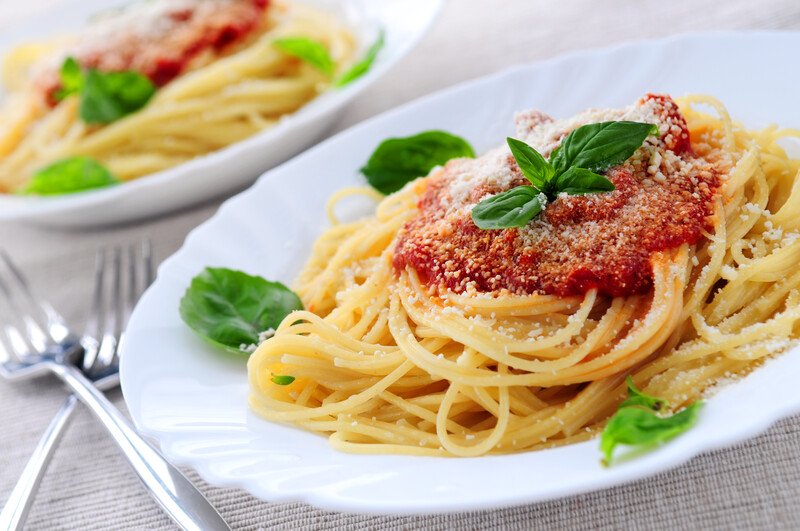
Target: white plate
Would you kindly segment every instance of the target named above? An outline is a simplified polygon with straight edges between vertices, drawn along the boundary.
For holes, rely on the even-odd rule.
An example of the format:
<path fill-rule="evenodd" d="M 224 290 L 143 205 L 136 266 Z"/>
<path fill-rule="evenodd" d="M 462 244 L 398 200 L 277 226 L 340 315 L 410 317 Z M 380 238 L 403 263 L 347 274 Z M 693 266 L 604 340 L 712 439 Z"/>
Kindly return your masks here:
<path fill-rule="evenodd" d="M 286 117 L 276 126 L 214 153 L 193 160 L 173 168 L 107 189 L 57 197 L 19 197 L 0 194 L 0 220 L 26 220 L 33 223 L 58 227 L 89 227 L 122 222 L 166 212 L 241 189 L 250 183 L 265 170 L 289 158 L 318 140 L 342 113 L 349 102 L 383 75 L 416 44 L 434 20 L 442 4 L 442 0 L 297 0 L 328 10 L 346 21 L 359 38 L 362 51 L 374 41 L 380 27 L 387 33 L 385 45 L 372 69 L 363 77 L 345 88 L 326 92 L 296 112 Z M 130 0 L 70 0 L 48 15 L 31 21 L 26 26 L 0 34 L 0 59 L 16 44 L 80 28 L 90 16 L 111 7 L 130 3 Z"/>
<path fill-rule="evenodd" d="M 783 66 L 794 64 L 800 44 L 800 33 L 725 33 L 688 36 L 588 52 L 518 68 L 449 89 L 404 106 L 354 127 L 261 177 L 254 187 L 224 204 L 216 216 L 193 232 L 181 250 L 163 264 L 155 284 L 147 293 L 131 318 L 122 363 L 122 390 L 137 427 L 157 440 L 170 460 L 194 467 L 212 485 L 239 487 L 270 501 L 302 500 L 326 508 L 347 511 L 407 513 L 475 510 L 544 500 L 611 486 L 675 467 L 698 454 L 754 436 L 782 417 L 800 411 L 800 350 L 785 354 L 710 399 L 696 428 L 655 451 L 609 469 L 601 467 L 597 440 L 545 451 L 465 459 L 341 454 L 330 448 L 325 438 L 259 419 L 248 411 L 245 362 L 210 348 L 179 321 L 178 301 L 191 278 L 207 265 L 232 267 L 291 283 L 313 240 L 326 224 L 322 205 L 336 189 L 363 182 L 357 171 L 380 139 L 438 127 L 466 136 L 480 151 L 500 143 L 511 130 L 514 110 L 536 107 L 563 117 L 589 106 L 618 106 L 630 103 L 647 91 L 674 93 L 703 92 L 718 95 L 736 117 L 753 126 L 775 121 L 788 126 L 800 126 L 800 106 L 795 102 L 800 71 Z"/>

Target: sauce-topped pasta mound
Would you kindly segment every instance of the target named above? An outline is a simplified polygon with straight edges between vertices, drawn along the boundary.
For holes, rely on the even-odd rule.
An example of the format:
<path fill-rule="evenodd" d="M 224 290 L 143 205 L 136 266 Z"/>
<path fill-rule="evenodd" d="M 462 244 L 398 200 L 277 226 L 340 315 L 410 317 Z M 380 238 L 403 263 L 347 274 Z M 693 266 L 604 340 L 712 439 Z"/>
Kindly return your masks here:
<path fill-rule="evenodd" d="M 601 449 L 608 462 L 618 444 L 655 444 L 680 434 L 700 418 L 701 398 L 718 383 L 747 374 L 768 358 L 790 350 L 800 339 L 800 161 L 788 157 L 780 143 L 800 132 L 772 127 L 753 132 L 730 119 L 724 107 L 711 97 L 691 97 L 676 101 L 666 95 L 647 95 L 629 107 L 591 110 L 557 121 L 536 110 L 518 114 L 516 138 L 476 159 L 466 141 L 437 130 L 381 142 L 362 171 L 377 190 L 400 190 L 381 199 L 374 217 L 350 223 L 335 223 L 318 240 L 295 286 L 305 311 L 288 311 L 278 327 L 249 349 L 250 406 L 261 416 L 325 434 L 336 448 L 350 452 L 469 456 L 536 449 L 586 440 L 602 432 Z M 466 158 L 433 160 L 428 175 L 402 184 L 426 158 L 443 152 Z M 698 106 L 711 107 L 712 115 L 698 111 Z"/>
<path fill-rule="evenodd" d="M 366 72 L 377 52 L 370 52 L 366 61 L 356 61 L 357 42 L 345 24 L 330 13 L 302 5 L 302 0 L 152 0 L 136 2 L 121 9 L 100 14 L 78 33 L 19 46 L 4 57 L 3 75 L 8 95 L 0 108 L 0 193 L 54 195 L 78 192 L 109 186 L 162 171 L 243 140 L 278 123 L 326 90 L 332 90 Z"/>

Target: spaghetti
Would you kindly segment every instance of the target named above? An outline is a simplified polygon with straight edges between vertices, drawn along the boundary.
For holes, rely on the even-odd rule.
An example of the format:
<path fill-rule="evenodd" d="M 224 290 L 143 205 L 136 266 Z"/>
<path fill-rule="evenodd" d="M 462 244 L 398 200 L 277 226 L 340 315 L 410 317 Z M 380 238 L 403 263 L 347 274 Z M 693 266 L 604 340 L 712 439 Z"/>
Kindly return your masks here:
<path fill-rule="evenodd" d="M 347 452 L 467 456 L 528 450 L 583 441 L 596 435 L 624 398 L 628 373 L 644 392 L 665 398 L 678 408 L 693 402 L 721 381 L 746 374 L 768 358 L 796 346 L 800 333 L 800 214 L 800 161 L 788 157 L 783 143 L 800 131 L 773 127 L 751 132 L 732 120 L 721 103 L 710 97 L 691 96 L 679 101 L 680 112 L 655 115 L 663 133 L 619 169 L 647 192 L 637 212 L 661 233 L 680 224 L 684 229 L 657 245 L 642 245 L 643 231 L 624 244 L 615 223 L 642 194 L 630 194 L 603 216 L 591 220 L 576 214 L 584 204 L 593 213 L 624 193 L 616 176 L 617 192 L 589 197 L 562 197 L 547 206 L 542 219 L 520 229 L 486 231 L 475 238 L 490 238 L 469 255 L 470 238 L 462 222 L 479 198 L 512 186 L 518 176 L 502 149 L 473 161 L 455 160 L 382 200 L 373 219 L 335 224 L 320 237 L 295 287 L 308 310 L 291 314 L 249 360 L 250 406 L 262 417 L 326 434 L 334 447 Z M 669 110 L 671 98 L 650 96 L 627 109 L 589 112 L 559 123 L 537 114 L 521 115 L 517 127 L 543 154 L 553 149 L 568 130 L 598 118 L 625 119 L 656 104 Z M 493 247 L 516 249 L 526 234 L 551 253 L 562 247 L 580 257 L 577 264 L 566 256 L 555 262 L 547 256 L 492 254 Z M 562 236 L 572 227 L 620 244 L 614 249 L 592 247 L 581 256 L 577 240 Z M 677 181 L 685 183 L 669 192 L 680 208 L 661 210 L 647 202 Z M 599 274 L 582 283 L 568 284 L 576 268 Z M 270 374 L 291 374 L 296 378 L 289 386 L 274 385 Z M 452 223 L 435 234 L 424 232 L 444 219 Z M 516 282 L 522 269 L 539 282 Z M 614 251 L 629 261 L 602 262 Z M 610 273 L 633 267 L 631 277 Z M 558 221 L 569 203 L 573 214 Z M 554 234 L 542 237 L 548 223 Z M 485 262 L 474 262 L 481 251 Z"/>
<path fill-rule="evenodd" d="M 0 122 L 0 193 L 21 190 L 36 171 L 57 160 L 73 156 L 86 156 L 97 160 L 123 181 L 163 170 L 244 139 L 276 124 L 281 117 L 297 110 L 330 86 L 330 79 L 314 67 L 273 47 L 273 42 L 280 37 L 306 37 L 324 44 L 339 69 L 353 62 L 356 45 L 353 35 L 329 14 L 292 2 L 267 2 L 263 0 L 160 0 L 142 5 L 149 13 L 124 12 L 98 22 L 78 38 L 20 46 L 5 58 L 5 79 L 10 91 Z M 84 66 L 111 71 L 130 69 L 144 74 L 161 88 L 142 110 L 104 126 L 89 125 L 80 120 L 78 97 L 69 97 L 57 103 L 53 96 L 58 87 L 57 67 L 67 56 L 76 55 Z"/>

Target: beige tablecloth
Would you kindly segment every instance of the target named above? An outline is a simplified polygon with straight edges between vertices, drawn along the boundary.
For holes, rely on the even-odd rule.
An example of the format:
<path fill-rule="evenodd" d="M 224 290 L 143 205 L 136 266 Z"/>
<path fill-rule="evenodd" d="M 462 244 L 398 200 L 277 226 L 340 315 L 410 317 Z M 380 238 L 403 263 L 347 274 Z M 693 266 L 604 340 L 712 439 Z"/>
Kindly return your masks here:
<path fill-rule="evenodd" d="M 625 486 L 550 502 L 503 510 L 424 517 L 364 516 L 325 512 L 299 503 L 271 504 L 260 501 L 241 491 L 215 488 L 198 481 L 202 489 L 235 529 L 279 528 L 292 529 L 377 528 L 497 528 L 800 528 L 800 417 L 787 419 L 754 440 L 700 457 L 675 470 Z M 425 93 L 515 64 L 548 58 L 571 50 L 697 30 L 730 29 L 800 29 L 800 1 L 796 0 L 562 0 L 450 0 L 432 31 L 412 54 L 352 105 L 338 130 Z M 105 434 L 83 410 L 65 438 L 45 478 L 29 521 L 30 529 L 169 529 L 172 525 L 141 487 Z M 55 232 L 14 224 L 0 224 L 0 245 L 16 258 L 39 287 L 79 330 L 87 313 L 94 251 L 100 245 L 151 237 L 160 261 L 179 248 L 188 231 L 215 213 L 217 202 L 140 224 L 82 232 Z M 51 379 L 14 385 L 0 382 L 0 500 L 5 500 L 38 437 L 61 402 L 64 393 Z M 0 0 L 0 31 L 47 10 L 63 0 Z M 781 68 L 794 68 L 798 65 L 775 65 Z M 124 406 L 118 392 L 115 401 Z"/>

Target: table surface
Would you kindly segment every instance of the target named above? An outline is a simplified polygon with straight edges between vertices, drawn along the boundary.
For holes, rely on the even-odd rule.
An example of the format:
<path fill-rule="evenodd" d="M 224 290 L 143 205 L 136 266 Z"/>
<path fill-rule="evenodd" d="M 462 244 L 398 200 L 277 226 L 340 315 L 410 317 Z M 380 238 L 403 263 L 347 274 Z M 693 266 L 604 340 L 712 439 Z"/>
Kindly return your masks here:
<path fill-rule="evenodd" d="M 779 423 L 762 435 L 737 446 L 698 457 L 682 467 L 629 485 L 555 501 L 494 511 L 418 517 L 352 515 L 319 510 L 300 503 L 271 504 L 257 500 L 243 491 L 211 487 L 189 473 L 234 529 L 283 528 L 289 529 L 456 528 L 800 528 L 800 416 Z M 435 90 L 517 64 L 545 59 L 574 50 L 692 31 L 731 29 L 800 29 L 800 3 L 796 0 L 637 0 L 574 0 L 555 2 L 544 0 L 450 0 L 430 33 L 412 53 L 354 103 L 335 129 L 339 131 L 368 117 Z M 80 411 L 65 437 L 44 480 L 28 522 L 30 529 L 172 529 L 171 523 L 140 486 L 111 441 L 85 411 Z M 0 246 L 8 251 L 76 329 L 81 329 L 88 311 L 94 250 L 103 245 L 152 239 L 158 260 L 163 260 L 181 246 L 187 232 L 213 215 L 220 202 L 215 202 L 137 224 L 80 232 L 55 232 L 17 224 L 0 224 Z M 40 435 L 63 399 L 63 390 L 51 379 L 16 384 L 0 383 L 0 500 L 5 500 Z M 62 0 L 0 1 L 0 31 L 55 7 Z M 121 408 L 125 406 L 118 391 L 111 396 Z"/>

